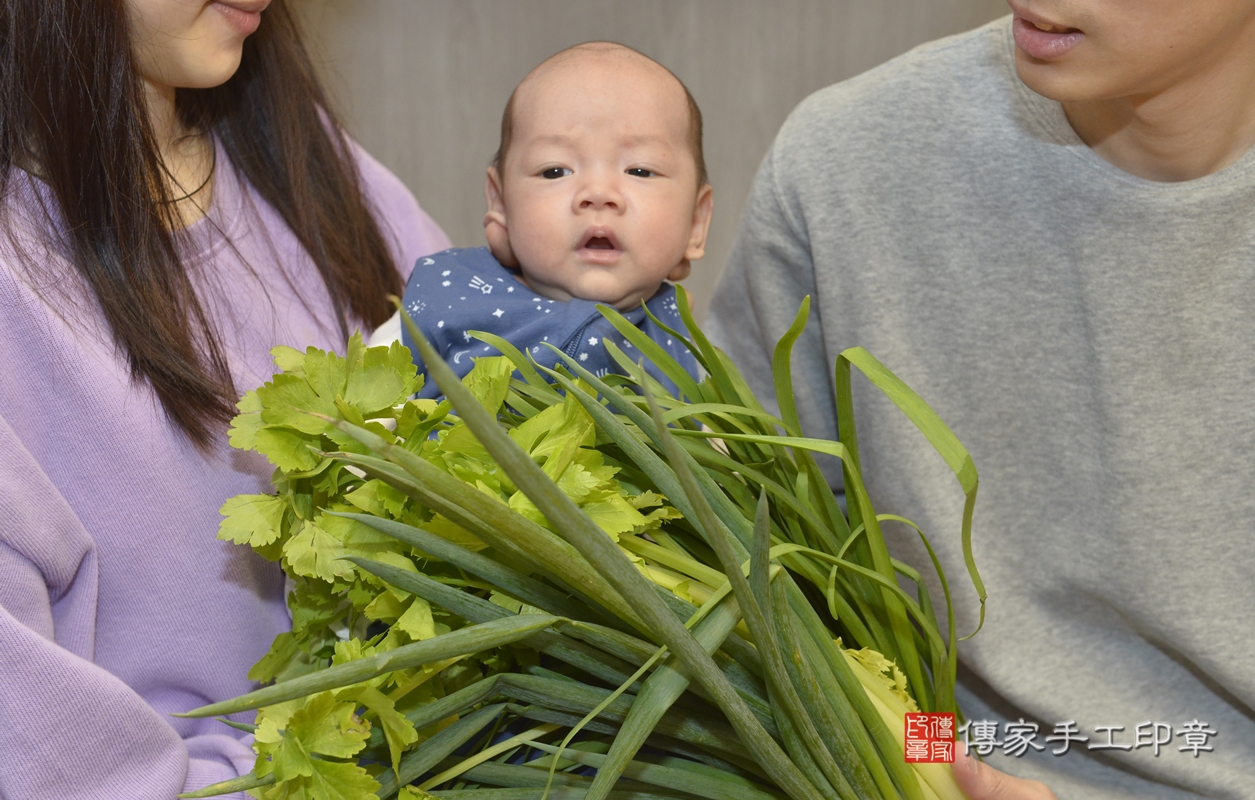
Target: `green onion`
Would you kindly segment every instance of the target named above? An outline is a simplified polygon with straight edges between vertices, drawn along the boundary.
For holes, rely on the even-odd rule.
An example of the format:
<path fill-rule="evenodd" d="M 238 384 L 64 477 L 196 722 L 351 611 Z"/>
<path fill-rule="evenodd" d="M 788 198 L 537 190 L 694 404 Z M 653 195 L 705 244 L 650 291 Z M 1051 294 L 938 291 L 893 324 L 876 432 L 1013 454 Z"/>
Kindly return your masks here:
<path fill-rule="evenodd" d="M 478 360 L 468 376 L 458 380 L 408 320 L 420 354 L 447 401 L 409 399 L 421 380 L 405 347 L 367 348 L 354 336 L 345 356 L 277 349 L 282 374 L 242 400 L 231 442 L 266 455 L 276 466 L 274 495 L 244 495 L 225 504 L 221 535 L 280 563 L 293 581 L 293 631 L 283 634 L 250 675 L 274 685 L 188 713 L 203 717 L 256 709 L 254 773 L 185 796 L 249 790 L 260 798 L 635 798 L 960 799 L 945 765 L 905 764 L 903 716 L 911 709 L 953 712 L 957 646 L 951 593 L 928 539 L 919 531 L 945 594 L 945 630 L 917 568 L 892 557 L 880 523 L 913 524 L 874 508 L 862 479 L 851 386 L 855 366 L 911 420 L 954 472 L 966 503 L 959 539 L 983 615 L 985 592 L 971 555 L 971 517 L 978 481 L 969 454 L 924 401 L 865 350 L 849 349 L 835 363 L 839 441 L 804 438 L 793 399 L 790 352 L 807 324 L 807 301 L 772 354 L 778 418 L 767 413 L 730 360 L 709 343 L 679 293 L 688 345 L 707 375 L 698 381 L 612 308 L 600 309 L 614 327 L 680 389 L 674 398 L 621 350 L 606 344 L 625 374 L 597 377 L 563 354 L 558 368 L 541 368 L 498 336 L 474 334 L 503 354 Z M 817 452 L 840 460 L 850 507 L 846 515 L 813 456 Z"/>

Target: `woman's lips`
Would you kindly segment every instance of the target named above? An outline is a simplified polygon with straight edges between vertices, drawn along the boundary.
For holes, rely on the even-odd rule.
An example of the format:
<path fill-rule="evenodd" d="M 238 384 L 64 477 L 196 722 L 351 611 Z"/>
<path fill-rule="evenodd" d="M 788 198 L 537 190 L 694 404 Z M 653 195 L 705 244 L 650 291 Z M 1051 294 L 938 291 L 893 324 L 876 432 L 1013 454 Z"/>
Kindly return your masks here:
<path fill-rule="evenodd" d="M 1038 60 L 1050 60 L 1060 57 L 1078 45 L 1084 37 L 1084 33 L 1078 30 L 1069 28 L 1062 29 L 1051 25 L 1033 23 L 1023 17 L 1016 16 L 1013 23 L 1013 32 L 1016 45 L 1029 56 Z"/>
<path fill-rule="evenodd" d="M 217 2 L 212 3 L 213 8 L 221 14 L 229 26 L 238 33 L 244 36 L 250 35 L 256 31 L 260 24 L 261 14 L 268 4 L 269 0 L 262 2 L 239 2 L 235 3 Z"/>

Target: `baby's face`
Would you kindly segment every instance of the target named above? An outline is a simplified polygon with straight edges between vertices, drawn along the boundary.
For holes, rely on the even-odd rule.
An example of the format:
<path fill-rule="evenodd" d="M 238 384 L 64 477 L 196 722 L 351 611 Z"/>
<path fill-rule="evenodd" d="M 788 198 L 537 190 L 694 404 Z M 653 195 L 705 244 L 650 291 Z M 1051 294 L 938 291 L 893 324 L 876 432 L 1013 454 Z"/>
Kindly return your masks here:
<path fill-rule="evenodd" d="M 489 171 L 489 238 L 499 259 L 502 242 L 493 241 L 493 219 L 499 221 L 498 238 L 505 238 L 526 284 L 538 293 L 559 301 L 574 298 L 603 302 L 625 311 L 648 299 L 665 279 L 678 280 L 687 276 L 690 261 L 702 257 L 711 210 L 709 186 L 698 187 L 696 163 L 689 142 L 689 111 L 682 87 L 663 69 L 635 55 L 597 53 L 576 55 L 527 80 L 515 96 L 513 136 L 500 175 Z"/>

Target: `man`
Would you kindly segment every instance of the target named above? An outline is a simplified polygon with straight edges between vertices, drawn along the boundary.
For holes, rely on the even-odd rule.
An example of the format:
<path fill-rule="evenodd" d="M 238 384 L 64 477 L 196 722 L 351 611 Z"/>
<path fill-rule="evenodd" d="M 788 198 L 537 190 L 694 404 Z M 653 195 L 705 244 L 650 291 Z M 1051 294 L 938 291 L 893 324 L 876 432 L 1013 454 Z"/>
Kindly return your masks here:
<path fill-rule="evenodd" d="M 1249 539 L 1255 512 L 1255 10 L 1255 0 L 1013 0 L 1013 16 L 965 35 L 934 43 L 809 98 L 791 115 L 761 167 L 711 311 L 713 334 L 761 392 L 770 395 L 770 354 L 806 294 L 815 300 L 810 327 L 795 348 L 795 375 L 829 375 L 840 350 L 862 344 L 917 390 L 968 447 L 983 479 L 976 511 L 975 555 L 989 593 L 987 624 L 962 647 L 959 699 L 988 758 L 978 771 L 956 763 L 956 778 L 972 798 L 1137 798 L 1255 797 L 1255 644 L 1248 633 L 1255 555 Z M 864 383 L 855 399 L 865 476 L 879 510 L 912 518 L 932 539 L 952 584 L 961 634 L 975 629 L 978 610 L 956 541 L 963 498 L 952 476 L 915 430 Z M 811 378 L 794 387 L 807 434 L 836 438 L 832 382 Z M 898 531 L 908 562 L 928 563 L 906 531 Z"/>

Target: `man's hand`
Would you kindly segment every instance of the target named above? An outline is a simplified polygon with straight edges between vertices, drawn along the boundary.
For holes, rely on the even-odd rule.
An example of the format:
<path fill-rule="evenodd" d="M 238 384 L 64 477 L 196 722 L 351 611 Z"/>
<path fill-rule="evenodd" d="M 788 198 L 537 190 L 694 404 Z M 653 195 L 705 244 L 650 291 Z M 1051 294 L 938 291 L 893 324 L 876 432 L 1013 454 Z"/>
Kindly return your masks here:
<path fill-rule="evenodd" d="M 953 776 L 961 791 L 971 800 L 1057 800 L 1052 791 L 1040 782 L 1012 777 L 978 761 L 966 754 L 966 748 L 960 745 L 956 749 L 956 758 L 951 768 Z"/>

